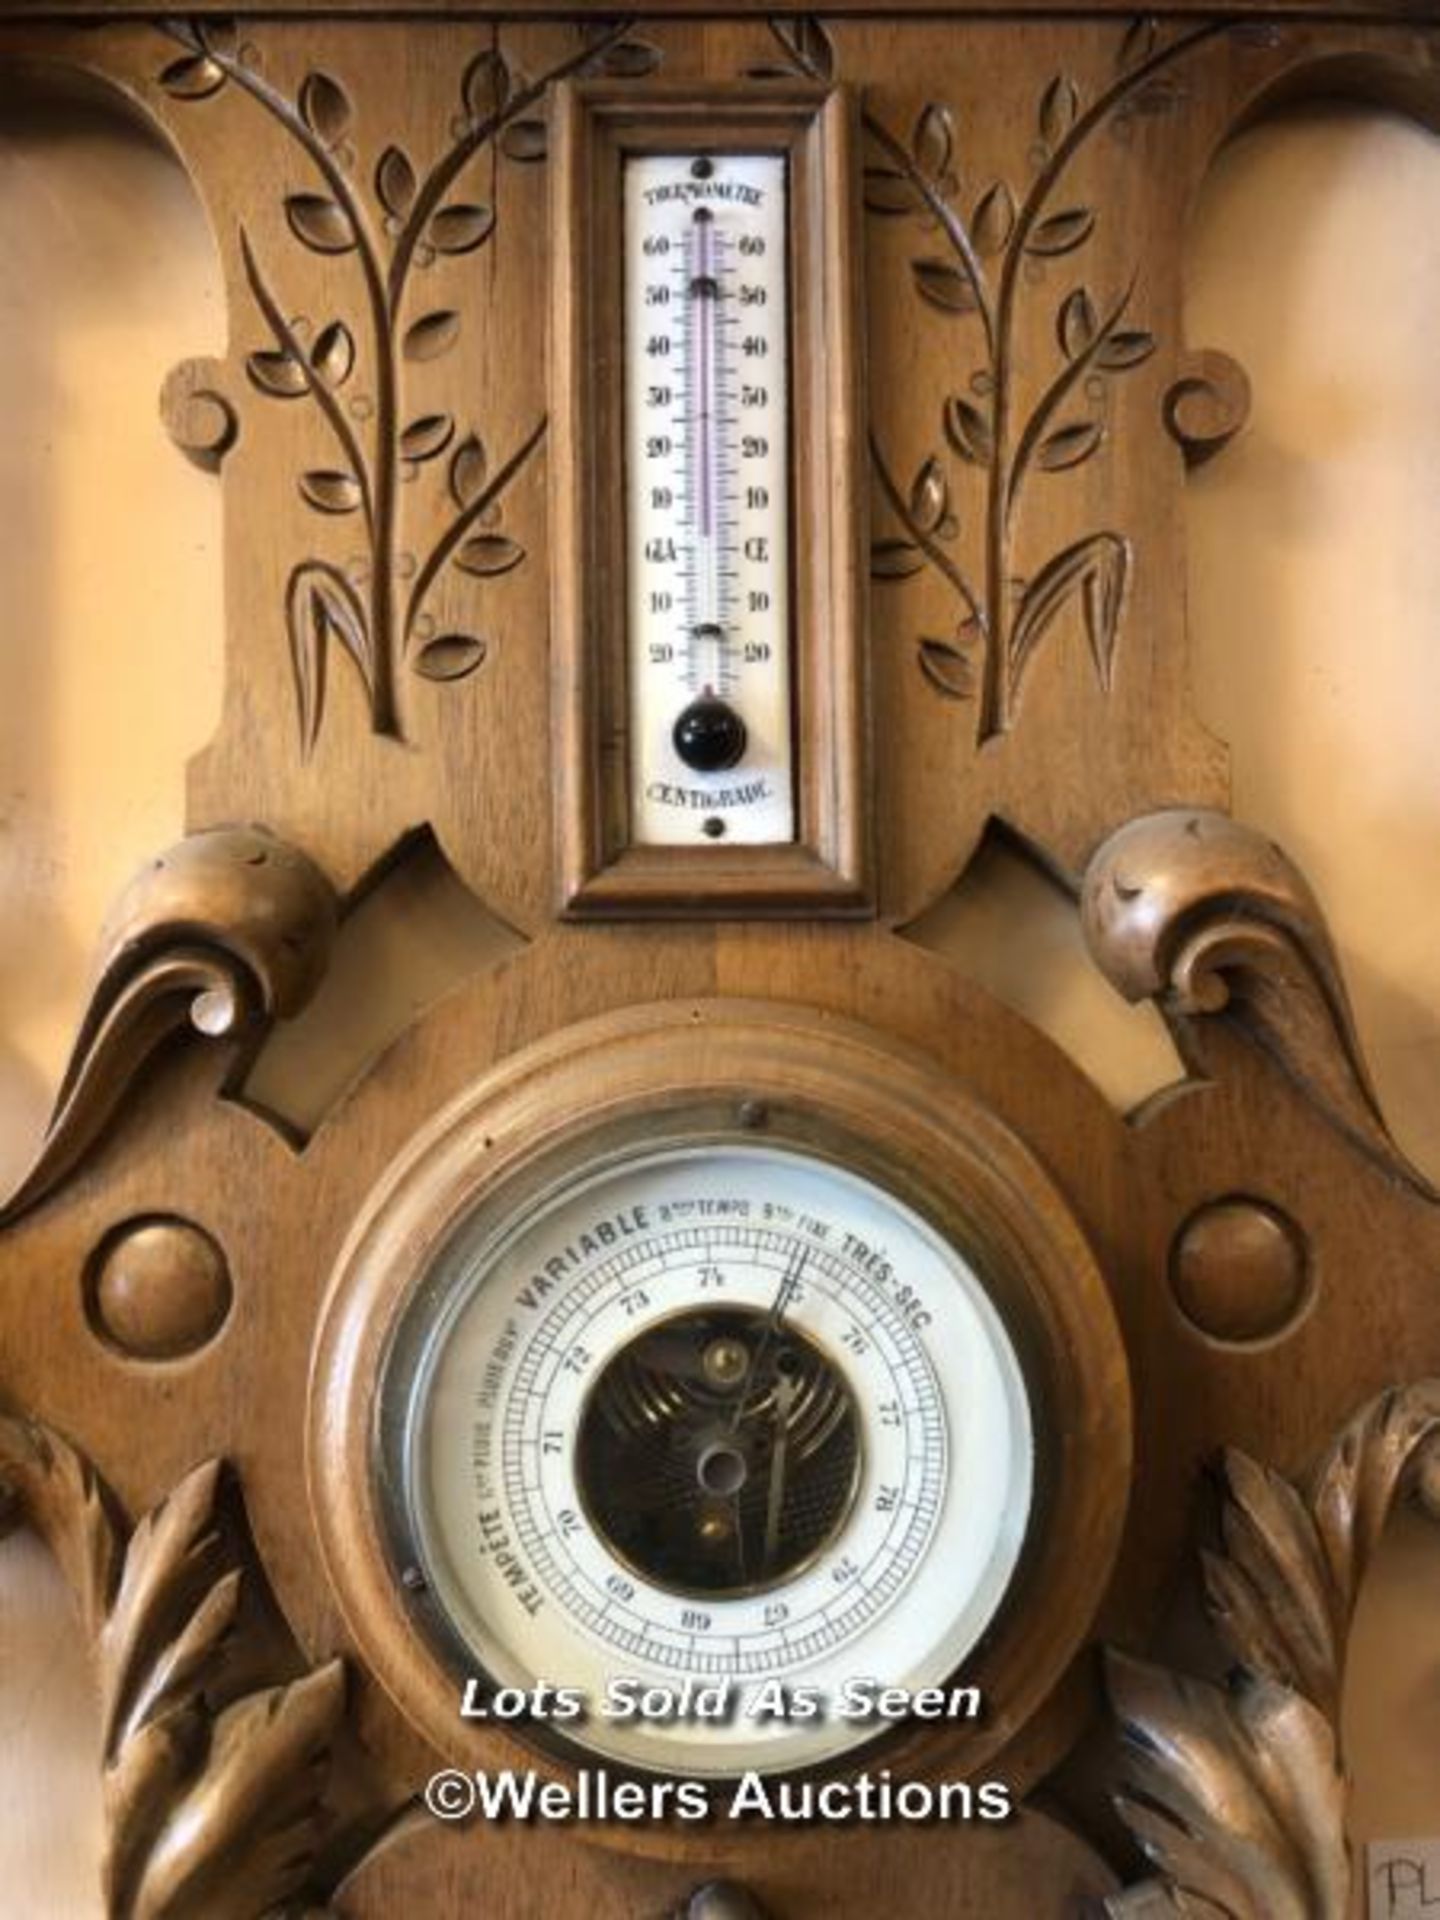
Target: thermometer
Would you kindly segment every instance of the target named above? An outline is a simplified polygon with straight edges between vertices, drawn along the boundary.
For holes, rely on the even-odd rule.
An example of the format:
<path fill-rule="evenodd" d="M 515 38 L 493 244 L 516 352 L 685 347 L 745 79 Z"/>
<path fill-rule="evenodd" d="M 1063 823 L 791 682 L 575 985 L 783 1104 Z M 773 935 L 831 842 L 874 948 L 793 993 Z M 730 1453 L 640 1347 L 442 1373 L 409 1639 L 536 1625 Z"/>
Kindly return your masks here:
<path fill-rule="evenodd" d="M 781 153 L 692 153 L 628 155 L 624 171 L 627 573 L 632 835 L 637 844 L 676 845 L 789 843 L 796 836 L 791 704 L 787 223 L 787 162 Z"/>

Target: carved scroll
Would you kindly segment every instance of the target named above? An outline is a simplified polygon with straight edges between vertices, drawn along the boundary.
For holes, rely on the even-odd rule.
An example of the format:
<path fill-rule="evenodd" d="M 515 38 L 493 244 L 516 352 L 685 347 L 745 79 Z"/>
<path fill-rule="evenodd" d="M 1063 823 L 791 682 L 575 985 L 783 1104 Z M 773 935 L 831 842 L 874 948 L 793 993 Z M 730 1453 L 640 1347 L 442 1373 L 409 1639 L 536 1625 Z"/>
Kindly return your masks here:
<path fill-rule="evenodd" d="M 1205 1596 L 1211 1620 L 1241 1669 L 1230 1692 L 1112 1652 L 1107 1681 L 1122 1740 L 1124 1785 L 1116 1806 L 1137 1842 L 1160 1869 L 1177 1911 L 1253 1920 L 1347 1920 L 1352 1887 L 1351 1861 L 1344 1831 L 1345 1787 L 1339 1744 L 1340 1703 L 1351 1620 L 1366 1569 L 1397 1497 L 1412 1483 L 1432 1488 L 1440 1460 L 1440 1380 L 1427 1380 L 1370 1401 L 1339 1434 L 1304 1492 L 1238 1451 L 1225 1456 L 1221 1553 L 1204 1555 Z"/>
<path fill-rule="evenodd" d="M 1436 1193 L 1390 1136 L 1364 1060 L 1336 953 L 1317 899 L 1303 876 L 1273 841 L 1217 812 L 1176 808 L 1140 817 L 1117 830 L 1097 851 L 1085 875 L 1081 905 L 1086 938 L 1097 964 L 1128 1001 L 1154 998 L 1169 1018 L 1188 1066 L 1206 1070 L 1205 1025 L 1216 1017 L 1270 1055 L 1322 1114 L 1374 1163 L 1431 1199 Z"/>
<path fill-rule="evenodd" d="M 226 829 L 192 835 L 145 867 L 121 895 L 104 930 L 95 984 L 37 1157 L 0 1210 L 0 1225 L 13 1221 L 44 1197 L 75 1169 L 113 1115 L 139 1069 L 165 1039 L 188 1026 L 207 1038 L 235 1040 L 303 1007 L 324 975 L 337 925 L 337 900 L 327 880 L 310 860 L 259 830 Z"/>
<path fill-rule="evenodd" d="M 744 1885 L 732 1880 L 713 1880 L 698 1886 L 672 1913 L 671 1920 L 768 1920 L 767 1912 Z"/>
<path fill-rule="evenodd" d="M 345 1680 L 338 1660 L 271 1684 L 256 1684 L 272 1656 L 241 1596 L 245 1575 L 239 1543 L 220 1509 L 221 1468 L 214 1460 L 198 1466 L 127 1535 L 118 1508 L 86 1459 L 52 1430 L 18 1418 L 0 1415 L 0 1480 L 7 1523 L 25 1520 L 45 1538 L 72 1587 L 95 1657 L 101 1698 L 105 1839 L 103 1878 L 107 1914 L 115 1920 L 255 1920 L 297 1902 L 316 1912 L 320 1849 L 331 1834 L 326 1804 L 333 1750 L 345 1709 Z"/>

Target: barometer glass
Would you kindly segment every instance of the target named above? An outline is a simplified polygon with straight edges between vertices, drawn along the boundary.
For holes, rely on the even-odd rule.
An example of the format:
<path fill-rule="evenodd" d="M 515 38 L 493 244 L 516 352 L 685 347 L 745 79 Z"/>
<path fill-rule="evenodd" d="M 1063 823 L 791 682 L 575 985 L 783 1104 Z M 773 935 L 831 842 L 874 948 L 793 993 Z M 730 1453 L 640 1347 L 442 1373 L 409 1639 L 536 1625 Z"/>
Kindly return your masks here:
<path fill-rule="evenodd" d="M 876 1736 L 878 1724 L 838 1712 L 846 1681 L 918 1689 L 953 1677 L 995 1614 L 1016 1571 L 1033 1500 L 1033 1421 L 1017 1351 L 973 1264 L 911 1208 L 867 1178 L 798 1148 L 723 1141 L 635 1148 L 544 1194 L 497 1228 L 492 1211 L 460 1227 L 411 1309 L 397 1388 L 405 1406 L 397 1452 L 405 1535 L 462 1660 L 496 1686 L 578 1688 L 590 1711 L 562 1731 L 581 1748 L 634 1767 L 699 1775 L 816 1765 Z M 734 1709 L 723 1721 L 607 1716 L 616 1681 L 621 1707 L 641 1683 L 683 1692 L 684 1682 L 726 1685 Z M 771 1680 L 813 1690 L 822 1711 L 793 1722 L 748 1711 Z"/>

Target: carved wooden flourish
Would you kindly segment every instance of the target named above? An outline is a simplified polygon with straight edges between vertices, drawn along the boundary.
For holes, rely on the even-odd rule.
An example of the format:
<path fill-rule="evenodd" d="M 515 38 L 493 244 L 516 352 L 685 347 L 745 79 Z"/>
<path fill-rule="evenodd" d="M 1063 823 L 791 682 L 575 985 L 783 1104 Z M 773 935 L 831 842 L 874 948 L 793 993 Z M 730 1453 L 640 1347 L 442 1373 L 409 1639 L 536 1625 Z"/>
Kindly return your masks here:
<path fill-rule="evenodd" d="M 1114 77 L 1088 97 L 1069 73 L 1055 73 L 1036 105 L 1032 177 L 1018 184 L 1000 176 L 963 190 L 955 115 L 944 101 L 927 102 L 907 138 L 867 112 L 866 205 L 878 217 L 915 220 L 926 239 L 909 264 L 914 293 L 958 328 L 953 381 L 939 408 L 937 449 L 926 454 L 908 485 L 901 485 L 878 442 L 871 442 L 878 491 L 898 533 L 874 542 L 871 573 L 881 582 L 900 582 L 928 568 L 942 576 L 955 602 L 956 622 L 949 634 L 918 639 L 917 664 L 940 695 L 977 702 L 977 740 L 983 744 L 1013 723 L 1025 675 L 1061 613 L 1079 609 L 1099 686 L 1110 689 L 1133 560 L 1131 540 L 1118 529 L 1096 528 L 1019 575 L 1012 533 L 1022 495 L 1034 483 L 1049 485 L 1098 456 L 1108 438 L 1105 403 L 1108 382 L 1147 361 L 1157 341 L 1131 314 L 1135 283 L 1098 292 L 1079 282 L 1059 301 L 1053 319 L 1058 365 L 1031 408 L 1021 407 L 1017 378 L 1017 335 L 1028 268 L 1084 251 L 1104 213 L 1066 193 L 1070 166 L 1099 126 L 1134 115 L 1168 111 L 1179 97 L 1170 70 L 1223 29 L 1215 23 L 1167 34 L 1146 17 L 1121 32 Z M 823 80 L 834 74 L 834 50 L 818 21 L 774 23 L 791 68 Z M 968 469 L 982 477 L 983 497 L 978 566 L 964 557 L 955 478 Z"/>
<path fill-rule="evenodd" d="M 1178 1912 L 1246 1920 L 1347 1920 L 1353 1875 L 1344 1830 L 1345 1791 L 1339 1748 L 1339 1710 L 1349 1629 L 1363 1577 L 1388 1516 L 1407 1485 L 1433 1481 L 1440 1464 L 1440 1381 L 1427 1380 L 1370 1401 L 1339 1434 L 1304 1492 L 1239 1451 L 1223 1461 L 1222 1552 L 1204 1556 L 1206 1600 L 1211 1619 L 1241 1670 L 1229 1692 L 1115 1653 L 1109 1657 L 1109 1691 L 1122 1738 L 1124 1782 L 1116 1806 L 1135 1838 L 1157 1867 Z"/>
<path fill-rule="evenodd" d="M 398 144 L 361 161 L 354 104 L 341 78 L 317 69 L 306 76 L 294 100 L 264 76 L 262 52 L 229 22 L 198 19 L 166 23 L 180 53 L 159 74 L 159 84 L 176 100 L 201 102 L 230 89 L 246 96 L 285 131 L 313 178 L 284 197 L 285 220 L 296 243 L 312 255 L 354 260 L 361 284 L 363 324 L 338 316 L 301 329 L 243 227 L 239 240 L 246 279 L 267 331 L 266 343 L 249 354 L 245 369 L 254 388 L 272 400 L 313 405 L 332 445 L 329 460 L 298 475 L 299 494 L 316 515 L 357 519 L 363 531 L 363 556 L 344 567 L 318 556 L 298 562 L 288 577 L 285 609 L 303 752 L 311 752 L 323 721 L 330 654 L 337 646 L 360 673 L 375 733 L 401 734 L 396 656 L 425 678 L 448 682 L 466 677 L 483 663 L 488 647 L 476 633 L 438 631 L 426 603 L 437 578 L 451 565 L 479 580 L 495 579 L 521 564 L 526 549 L 502 527 L 503 496 L 544 440 L 545 418 L 493 463 L 479 435 L 442 410 L 403 406 L 402 366 L 416 376 L 453 347 L 462 328 L 462 312 L 439 295 L 413 299 L 414 271 L 481 250 L 495 240 L 496 209 L 468 195 L 463 178 L 487 149 L 521 165 L 545 159 L 544 97 L 556 80 L 593 68 L 637 74 L 658 63 L 659 51 L 613 23 L 583 35 L 579 51 L 536 80 L 513 70 L 497 48 L 480 50 L 457 77 L 457 113 L 449 146 L 424 175 Z M 444 530 L 424 556 L 402 550 L 400 487 L 432 467 L 443 470 L 450 503 Z"/>
<path fill-rule="evenodd" d="M 242 1557 L 220 1510 L 221 1468 L 214 1460 L 197 1467 L 127 1535 L 116 1505 L 87 1460 L 51 1429 L 16 1417 L 0 1416 L 0 1480 L 8 1520 L 24 1519 L 47 1540 L 72 1588 L 95 1656 L 101 1697 L 105 1823 L 104 1894 L 110 1920 L 252 1920 L 323 1898 L 317 1859 L 330 1827 L 324 1806 L 334 1744 L 345 1710 L 345 1676 L 338 1660 L 275 1684 L 255 1684 L 268 1655 L 244 1606 Z"/>
<path fill-rule="evenodd" d="M 1318 901 L 1302 875 L 1277 846 L 1256 831 L 1215 812 L 1173 808 L 1135 819 L 1112 834 L 1089 863 L 1082 890 L 1082 920 L 1092 956 L 1118 990 L 1131 1001 L 1154 997 L 1171 1018 L 1188 1063 L 1204 1070 L 1204 1023 L 1218 1017 L 1270 1054 L 1320 1111 L 1375 1163 L 1432 1199 L 1435 1191 L 1403 1154 L 1389 1133 L 1363 1057 L 1341 971 Z"/>
<path fill-rule="evenodd" d="M 313 863 L 267 833 L 250 829 L 224 829 L 192 835 L 144 867 L 119 898 L 104 931 L 96 980 L 40 1149 L 32 1165 L 0 1208 L 0 1225 L 9 1223 L 40 1201 L 74 1170 L 100 1135 L 142 1066 L 164 1040 L 187 1026 L 211 1039 L 236 1039 L 305 1005 L 325 972 L 337 925 L 337 900 L 328 882 Z"/>

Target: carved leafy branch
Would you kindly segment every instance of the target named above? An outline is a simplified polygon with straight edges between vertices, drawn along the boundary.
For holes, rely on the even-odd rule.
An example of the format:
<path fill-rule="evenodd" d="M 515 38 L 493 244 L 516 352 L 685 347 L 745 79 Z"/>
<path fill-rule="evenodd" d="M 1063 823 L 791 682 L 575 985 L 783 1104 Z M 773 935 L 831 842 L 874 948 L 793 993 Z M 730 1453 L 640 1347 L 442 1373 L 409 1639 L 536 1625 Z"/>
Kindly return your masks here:
<path fill-rule="evenodd" d="M 341 79 L 319 69 L 308 74 L 293 98 L 264 77 L 254 46 L 241 45 L 233 22 L 169 21 L 165 29 L 183 51 L 159 74 L 160 87 L 179 101 L 207 100 L 230 87 L 258 104 L 300 150 L 316 174 L 315 185 L 286 194 L 284 212 L 292 238 L 312 255 L 354 258 L 363 282 L 369 341 L 365 354 L 341 316 L 315 330 L 291 318 L 263 271 L 248 232 L 240 233 L 244 272 L 270 338 L 246 360 L 248 379 L 270 400 L 311 402 L 328 430 L 334 463 L 306 469 L 298 478 L 299 493 L 312 512 L 337 520 L 355 516 L 364 530 L 364 552 L 342 567 L 322 558 L 303 561 L 289 575 L 285 608 L 303 752 L 312 752 L 324 720 L 329 656 L 337 646 L 360 674 L 376 733 L 399 735 L 397 652 L 424 678 L 450 682 L 472 674 L 488 656 L 485 640 L 467 632 L 438 633 L 425 599 L 445 565 L 482 580 L 504 575 L 524 559 L 524 548 L 500 530 L 503 493 L 543 438 L 543 421 L 487 486 L 480 440 L 444 411 L 423 410 L 402 418 L 402 366 L 421 368 L 453 350 L 463 327 L 459 308 L 432 302 L 410 311 L 414 271 L 478 251 L 494 241 L 495 206 L 456 190 L 467 169 L 487 150 L 524 165 L 546 158 L 545 95 L 557 81 L 592 68 L 637 76 L 659 64 L 659 51 L 620 22 L 583 34 L 580 48 L 535 81 L 514 69 L 497 48 L 484 48 L 464 68 L 452 143 L 423 177 L 403 145 L 386 146 L 362 188 L 355 142 L 356 109 Z M 398 552 L 399 488 L 453 449 L 447 479 L 456 514 L 424 560 Z M 415 582 L 400 608 L 396 581 L 407 572 Z M 369 366 L 369 391 L 356 385 L 357 368 Z M 483 518 L 483 532 L 464 537 Z"/>
<path fill-rule="evenodd" d="M 1120 1655 L 1109 1656 L 1108 1685 L 1121 1736 L 1124 1785 L 1116 1806 L 1138 1843 L 1160 1870 L 1178 1912 L 1243 1920 L 1347 1920 L 1353 1875 L 1344 1827 L 1345 1787 L 1339 1744 L 1339 1715 L 1349 1631 L 1365 1572 L 1393 1506 L 1413 1480 L 1440 1465 L 1440 1380 L 1383 1393 L 1363 1407 L 1338 1436 L 1303 1489 L 1236 1450 L 1223 1459 L 1220 1551 L 1203 1556 L 1210 1619 L 1241 1667 L 1229 1692 Z"/>
<path fill-rule="evenodd" d="M 1098 230 L 1098 210 L 1061 194 L 1069 167 L 1093 132 L 1107 120 L 1169 108 L 1176 96 L 1166 70 L 1221 29 L 1209 24 L 1161 41 L 1153 21 L 1139 21 L 1122 36 L 1114 79 L 1087 104 L 1077 81 L 1063 71 L 1051 78 L 1037 106 L 1036 170 L 1024 186 L 994 177 L 961 205 L 955 112 L 941 100 L 925 103 L 907 140 L 869 111 L 862 118 L 870 149 L 865 174 L 866 205 L 876 216 L 915 219 L 931 239 L 909 262 L 914 292 L 929 308 L 979 331 L 979 356 L 941 403 L 939 445 L 926 454 L 907 493 L 877 445 L 871 447 L 880 495 L 899 532 L 874 543 L 872 570 L 878 581 L 900 582 L 928 568 L 940 573 L 959 606 L 952 632 L 918 639 L 917 661 L 930 684 L 948 698 L 977 700 L 977 735 L 981 744 L 1011 726 L 1027 671 L 1061 612 L 1079 609 L 1099 685 L 1110 688 L 1132 566 L 1131 544 L 1117 531 L 1095 531 L 1049 557 L 1027 579 L 1015 576 L 1012 527 L 1029 482 L 1079 469 L 1100 453 L 1108 434 L 1105 403 L 1109 381 L 1145 363 L 1156 347 L 1151 333 L 1126 324 L 1131 289 L 1102 309 L 1083 282 L 1065 294 L 1054 319 L 1061 364 L 1027 413 L 1018 403 L 1015 358 L 1023 279 L 1044 264 L 1079 254 Z M 830 80 L 837 68 L 833 45 L 818 20 L 771 22 L 785 65 L 751 70 Z M 949 460 L 984 475 L 983 564 L 978 584 L 954 553 L 958 537 Z"/>
<path fill-rule="evenodd" d="M 46 1539 L 70 1581 L 95 1655 L 101 1694 L 106 1841 L 103 1871 L 107 1913 L 115 1920 L 250 1920 L 320 1898 L 317 1859 L 330 1825 L 326 1801 L 333 1747 L 344 1713 L 344 1676 L 339 1661 L 269 1684 L 252 1684 L 268 1655 L 242 1602 L 247 1573 L 236 1523 L 222 1512 L 222 1474 L 214 1460 L 197 1467 L 127 1535 L 118 1507 L 83 1456 L 59 1435 L 33 1422 L 0 1415 L 0 1482 L 14 1511 Z"/>

